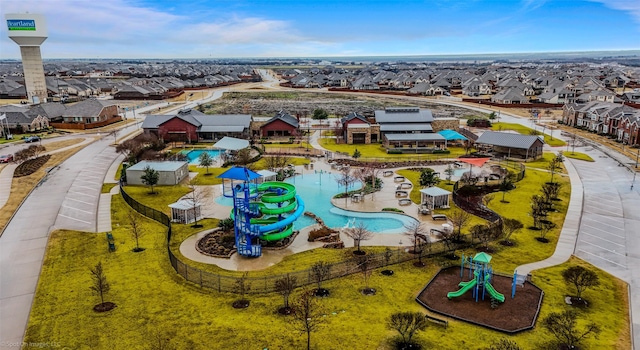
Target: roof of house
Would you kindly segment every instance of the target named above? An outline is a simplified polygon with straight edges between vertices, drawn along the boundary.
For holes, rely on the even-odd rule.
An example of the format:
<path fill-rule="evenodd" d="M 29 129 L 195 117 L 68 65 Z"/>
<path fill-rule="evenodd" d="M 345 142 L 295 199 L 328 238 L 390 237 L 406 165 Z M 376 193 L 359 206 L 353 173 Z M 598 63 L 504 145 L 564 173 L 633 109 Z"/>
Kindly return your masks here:
<path fill-rule="evenodd" d="M 96 99 L 86 99 L 75 104 L 67 108 L 62 115 L 65 116 L 73 116 L 90 117 L 99 115 L 104 108 L 112 105 L 112 103 Z"/>
<path fill-rule="evenodd" d="M 426 109 L 421 109 L 417 107 L 389 107 L 384 110 L 375 110 L 375 118 L 377 123 L 430 123 L 434 119 L 431 111 Z"/>
<path fill-rule="evenodd" d="M 476 143 L 520 149 L 530 149 L 536 141 L 545 142 L 540 137 L 532 135 L 525 135 L 512 133 L 488 131 L 485 131 L 476 141 Z"/>
<path fill-rule="evenodd" d="M 298 119 L 283 111 L 278 111 L 275 116 L 270 119 L 264 124 L 261 126 L 263 127 L 277 120 L 283 121 L 285 123 L 290 125 L 295 128 L 298 128 L 299 124 Z"/>
<path fill-rule="evenodd" d="M 157 171 L 175 171 L 187 164 L 187 162 L 181 161 L 152 161 L 144 160 L 137 163 L 132 166 L 127 168 L 127 170 L 144 170 L 148 166 L 153 169 Z"/>
<path fill-rule="evenodd" d="M 341 121 L 343 124 L 348 122 L 354 119 L 357 119 L 362 121 L 365 123 L 369 124 L 369 123 L 365 117 L 361 115 L 356 112 L 353 112 L 349 114 L 341 119 Z"/>
<path fill-rule="evenodd" d="M 156 129 L 161 125 L 172 119 L 177 117 L 199 128 L 200 132 L 242 132 L 245 128 L 249 128 L 251 120 L 251 115 L 247 114 L 221 115 L 208 115 L 193 109 L 179 111 L 176 115 L 148 115 L 145 119 L 142 125 L 142 129 Z"/>

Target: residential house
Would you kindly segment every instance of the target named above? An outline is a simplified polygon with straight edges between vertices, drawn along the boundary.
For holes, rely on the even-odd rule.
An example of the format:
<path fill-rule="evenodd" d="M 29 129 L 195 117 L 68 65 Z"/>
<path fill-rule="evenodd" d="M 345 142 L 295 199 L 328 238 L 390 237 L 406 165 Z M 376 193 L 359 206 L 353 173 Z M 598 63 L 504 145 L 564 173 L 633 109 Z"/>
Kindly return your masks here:
<path fill-rule="evenodd" d="M 90 124 L 104 122 L 116 122 L 121 120 L 117 106 L 112 102 L 95 99 L 86 99 L 66 108 L 62 115 L 63 122 L 77 124 Z"/>

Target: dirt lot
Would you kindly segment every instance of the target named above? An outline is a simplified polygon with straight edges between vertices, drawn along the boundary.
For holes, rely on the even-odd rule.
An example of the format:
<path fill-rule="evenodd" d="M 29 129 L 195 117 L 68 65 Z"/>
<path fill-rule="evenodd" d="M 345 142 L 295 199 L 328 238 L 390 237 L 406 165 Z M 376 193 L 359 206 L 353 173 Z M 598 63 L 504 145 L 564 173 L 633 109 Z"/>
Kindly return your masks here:
<path fill-rule="evenodd" d="M 447 106 L 420 101 L 403 102 L 397 99 L 381 96 L 364 96 L 348 94 L 333 94 L 291 91 L 269 92 L 229 92 L 206 108 L 207 113 L 234 114 L 240 113 L 249 114 L 258 117 L 271 117 L 278 111 L 283 110 L 293 115 L 310 116 L 316 108 L 323 108 L 331 115 L 341 117 L 353 112 L 357 112 L 366 116 L 373 116 L 373 112 L 389 106 L 404 106 L 408 105 L 431 109 L 435 117 L 450 117 L 453 113 L 456 117 L 479 116 L 483 113 L 471 111 L 461 107 Z"/>

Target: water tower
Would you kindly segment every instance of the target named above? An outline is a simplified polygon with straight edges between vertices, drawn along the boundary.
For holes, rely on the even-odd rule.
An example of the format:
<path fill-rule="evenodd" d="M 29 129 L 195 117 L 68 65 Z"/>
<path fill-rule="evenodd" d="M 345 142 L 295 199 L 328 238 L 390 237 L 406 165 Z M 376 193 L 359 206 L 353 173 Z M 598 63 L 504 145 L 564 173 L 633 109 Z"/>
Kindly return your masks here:
<path fill-rule="evenodd" d="M 46 102 L 47 92 L 43 64 L 41 56 L 40 46 L 47 38 L 47 32 L 45 19 L 43 15 L 29 14 L 5 14 L 8 30 L 8 36 L 20 46 L 27 97 L 31 103 L 37 103 Z"/>

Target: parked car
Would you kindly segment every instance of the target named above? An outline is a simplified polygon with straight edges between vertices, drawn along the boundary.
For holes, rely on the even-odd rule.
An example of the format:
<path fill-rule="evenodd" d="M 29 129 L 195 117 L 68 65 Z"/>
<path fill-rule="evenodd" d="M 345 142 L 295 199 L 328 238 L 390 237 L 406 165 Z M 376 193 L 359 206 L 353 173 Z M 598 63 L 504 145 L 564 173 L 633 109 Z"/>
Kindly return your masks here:
<path fill-rule="evenodd" d="M 25 138 L 25 143 L 29 143 L 36 142 L 40 141 L 40 137 L 36 136 L 30 136 Z"/>
<path fill-rule="evenodd" d="M 14 160 L 14 158 L 12 154 L 7 154 L 9 155 L 0 155 L 0 163 L 8 163 Z"/>

